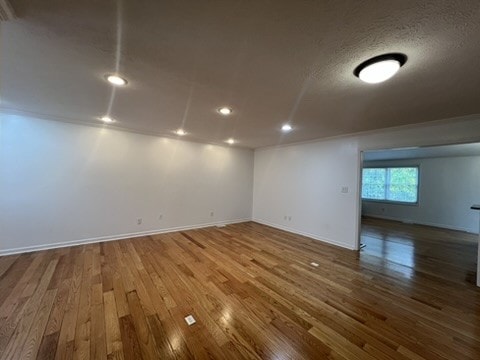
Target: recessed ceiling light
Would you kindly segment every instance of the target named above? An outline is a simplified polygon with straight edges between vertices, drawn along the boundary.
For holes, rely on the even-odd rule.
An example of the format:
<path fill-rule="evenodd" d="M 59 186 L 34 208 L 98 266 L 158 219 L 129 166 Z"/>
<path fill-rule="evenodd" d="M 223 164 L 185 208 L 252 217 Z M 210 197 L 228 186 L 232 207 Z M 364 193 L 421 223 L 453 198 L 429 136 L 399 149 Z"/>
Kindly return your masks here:
<path fill-rule="evenodd" d="M 406 55 L 399 53 L 393 53 L 377 56 L 365 61 L 355 68 L 354 75 L 360 78 L 362 81 L 373 84 L 382 82 L 387 80 L 394 76 L 400 68 L 402 66 L 406 63 L 407 59 Z"/>
<path fill-rule="evenodd" d="M 231 145 L 233 145 L 235 142 L 236 141 L 232 138 L 228 138 L 230 139 L 226 140 L 227 143 Z"/>
<path fill-rule="evenodd" d="M 106 123 L 113 123 L 115 120 L 108 116 L 104 116 L 100 118 L 100 120 Z"/>
<path fill-rule="evenodd" d="M 220 114 L 221 114 L 226 116 L 231 114 L 234 111 L 231 108 L 227 107 L 222 107 L 217 110 Z"/>
<path fill-rule="evenodd" d="M 179 129 L 174 132 L 178 135 L 181 136 L 182 136 L 186 135 L 186 133 L 183 129 Z"/>
<path fill-rule="evenodd" d="M 292 126 L 288 124 L 284 124 L 281 129 L 283 130 L 281 131 L 288 132 L 292 130 Z"/>
<path fill-rule="evenodd" d="M 106 80 L 112 84 L 116 86 L 123 86 L 127 84 L 127 80 L 117 75 L 109 74 L 111 75 L 106 75 Z"/>

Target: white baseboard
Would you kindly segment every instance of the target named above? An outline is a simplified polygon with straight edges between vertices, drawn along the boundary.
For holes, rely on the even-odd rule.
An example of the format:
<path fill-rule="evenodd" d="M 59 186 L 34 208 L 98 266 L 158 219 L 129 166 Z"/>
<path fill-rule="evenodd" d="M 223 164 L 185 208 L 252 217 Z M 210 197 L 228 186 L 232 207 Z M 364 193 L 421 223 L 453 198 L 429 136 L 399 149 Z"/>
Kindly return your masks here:
<path fill-rule="evenodd" d="M 158 234 L 197 229 L 214 226 L 232 224 L 252 221 L 251 217 L 243 219 L 239 219 L 215 222 L 168 228 L 152 230 L 147 231 L 124 234 L 83 239 L 63 242 L 31 246 L 1 250 L 0 251 L 0 256 L 4 256 L 23 253 L 52 249 L 96 243 L 100 242 L 111 241 L 144 236 Z"/>
<path fill-rule="evenodd" d="M 355 247 L 340 242 L 332 239 L 330 239 L 306 232 L 285 226 L 278 224 L 262 219 L 257 218 L 253 218 L 252 221 L 265 225 L 273 227 L 282 230 L 292 233 L 304 236 L 323 242 L 351 250 L 356 250 Z"/>
<path fill-rule="evenodd" d="M 409 219 L 404 219 L 396 217 L 385 216 L 381 215 L 362 214 L 363 216 L 368 217 L 395 221 L 402 222 L 408 224 L 413 224 L 422 225 L 453 230 L 465 232 L 474 234 L 478 234 L 478 233 L 468 228 L 458 227 L 445 224 L 441 224 L 430 222 L 422 222 L 416 221 Z"/>

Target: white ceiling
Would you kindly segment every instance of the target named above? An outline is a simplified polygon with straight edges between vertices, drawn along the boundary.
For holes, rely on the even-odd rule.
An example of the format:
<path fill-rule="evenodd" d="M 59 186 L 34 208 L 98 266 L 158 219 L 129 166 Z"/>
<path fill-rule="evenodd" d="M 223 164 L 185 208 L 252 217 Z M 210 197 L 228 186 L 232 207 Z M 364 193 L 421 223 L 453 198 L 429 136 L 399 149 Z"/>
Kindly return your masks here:
<path fill-rule="evenodd" d="M 0 107 L 3 112 L 15 112 L 86 124 L 98 124 L 96 118 L 109 111 L 118 121 L 112 126 L 144 133 L 170 135 L 177 128 L 184 127 L 190 140 L 221 143 L 230 136 L 239 140 L 238 145 L 252 148 L 299 141 L 480 113 L 479 89 L 480 85 L 480 4 L 478 0 L 368 1 L 286 1 L 274 0 L 236 1 L 230 0 L 208 1 L 172 1 L 108 0 L 100 1 L 10 0 L 18 16 L 17 20 L 0 23 Z M 402 52 L 408 55 L 408 62 L 392 80 L 376 85 L 364 84 L 351 73 L 362 60 L 387 52 Z M 104 74 L 117 70 L 130 81 L 127 87 L 114 90 L 104 80 Z M 227 104 L 235 110 L 231 117 L 221 117 L 214 109 Z M 291 122 L 295 129 L 287 135 L 278 130 L 284 122 Z"/>
<path fill-rule="evenodd" d="M 364 152 L 364 161 L 374 161 L 406 159 L 421 158 L 449 157 L 468 156 L 480 156 L 480 143 L 474 143 L 470 144 L 463 144 L 439 146 L 399 149 L 381 150 Z"/>

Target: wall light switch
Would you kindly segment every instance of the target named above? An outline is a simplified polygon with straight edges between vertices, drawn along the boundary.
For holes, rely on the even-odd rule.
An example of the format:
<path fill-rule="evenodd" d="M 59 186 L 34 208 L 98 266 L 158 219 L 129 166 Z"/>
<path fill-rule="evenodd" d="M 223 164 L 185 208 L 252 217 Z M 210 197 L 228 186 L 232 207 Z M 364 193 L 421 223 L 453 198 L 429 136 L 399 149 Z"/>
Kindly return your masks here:
<path fill-rule="evenodd" d="M 341 191 L 343 193 L 348 193 L 349 189 L 347 186 L 342 186 Z"/>

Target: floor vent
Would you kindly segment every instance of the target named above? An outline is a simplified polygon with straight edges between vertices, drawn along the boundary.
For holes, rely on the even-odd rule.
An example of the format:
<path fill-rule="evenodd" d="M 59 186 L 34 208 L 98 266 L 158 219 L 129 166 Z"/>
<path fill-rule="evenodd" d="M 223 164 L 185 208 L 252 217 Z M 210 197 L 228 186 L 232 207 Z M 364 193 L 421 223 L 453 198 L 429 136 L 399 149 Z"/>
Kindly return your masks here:
<path fill-rule="evenodd" d="M 188 315 L 185 319 L 186 323 L 190 326 L 196 323 L 196 321 L 192 315 Z"/>

